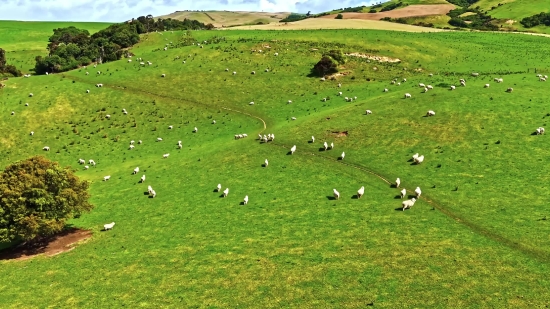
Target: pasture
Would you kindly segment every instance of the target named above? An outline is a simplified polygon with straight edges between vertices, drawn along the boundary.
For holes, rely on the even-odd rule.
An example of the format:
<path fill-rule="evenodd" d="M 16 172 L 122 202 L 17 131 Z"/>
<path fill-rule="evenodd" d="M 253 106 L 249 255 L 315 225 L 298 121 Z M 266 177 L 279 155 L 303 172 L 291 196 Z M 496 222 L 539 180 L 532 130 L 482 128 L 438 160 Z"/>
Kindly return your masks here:
<path fill-rule="evenodd" d="M 288 12 L 258 12 L 236 11 L 178 11 L 173 13 L 162 16 L 159 18 L 169 18 L 181 20 L 188 19 L 194 19 L 206 24 L 212 23 L 215 27 L 230 27 L 240 25 L 255 24 L 262 23 L 267 24 L 273 22 L 277 22 L 291 14 Z"/>
<path fill-rule="evenodd" d="M 365 30 L 237 31 L 199 31 L 191 33 L 203 46 L 170 47 L 184 38 L 184 32 L 148 33 L 133 50 L 134 58 L 59 74 L 8 79 L 0 94 L 0 167 L 38 153 L 75 169 L 79 176 L 90 181 L 94 211 L 70 222 L 73 226 L 93 231 L 93 237 L 69 251 L 52 257 L 0 261 L 0 293 L 0 302 L 7 308 L 77 307 L 184 308 L 352 308 L 367 307 L 539 308 L 549 305 L 550 213 L 546 200 L 549 167 L 547 163 L 548 135 L 531 135 L 537 127 L 548 127 L 550 84 L 539 81 L 535 74 L 550 74 L 547 38 L 519 34 L 443 32 L 429 33 Z M 401 59 L 401 63 L 383 63 L 349 56 L 336 81 L 307 76 L 324 51 L 337 48 L 346 53 L 360 53 Z M 398 176 L 411 198 L 416 187 L 422 188 L 422 195 L 413 208 L 402 212 L 398 189 L 390 186 Z M 94 159 L 98 164 L 86 171 L 77 159 Z M 427 158 L 421 165 L 411 164 L 410 157 L 418 152 Z M 224 199 L 215 190 L 218 183 L 231 191 Z M 277 136 L 273 142 L 261 143 L 257 134 Z M 154 199 L 145 195 L 149 184 L 158 192 Z M 321 151 L 323 141 L 336 144 L 333 150 Z M 101 232 L 104 223 L 117 222 L 111 231 Z M 434 89 L 424 93 L 419 83 L 431 84 Z M 365 195 L 358 200 L 354 194 L 365 185 Z M 144 141 L 129 151 L 131 140 Z M 333 198 L 333 188 L 342 194 L 339 200 Z M 244 133 L 249 137 L 236 140 L 233 135 Z M 425 117 L 427 110 L 435 110 L 435 117 Z M 144 183 L 137 182 L 142 173 L 148 177 Z M 240 205 L 246 194 L 250 199 L 247 205 Z M 153 64 L 139 65 L 138 57 Z M 466 79 L 466 87 L 460 87 L 459 78 Z M 294 144 L 298 147 L 294 154 L 287 153 Z M 139 175 L 132 175 L 133 168 L 140 167 Z M 351 103 L 343 97 L 358 97 Z M 345 160 L 337 160 L 344 150 Z"/>

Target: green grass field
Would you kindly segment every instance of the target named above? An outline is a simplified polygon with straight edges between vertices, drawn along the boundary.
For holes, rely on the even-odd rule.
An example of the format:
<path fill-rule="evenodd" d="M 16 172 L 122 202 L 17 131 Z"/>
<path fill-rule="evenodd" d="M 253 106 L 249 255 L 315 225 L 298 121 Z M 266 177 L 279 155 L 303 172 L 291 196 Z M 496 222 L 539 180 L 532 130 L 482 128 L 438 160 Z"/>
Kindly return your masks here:
<path fill-rule="evenodd" d="M 123 60 L 85 69 L 60 74 L 9 79 L 0 93 L 0 167 L 38 153 L 76 169 L 79 176 L 90 181 L 94 211 L 70 222 L 73 226 L 93 230 L 93 237 L 70 252 L 22 261 L 0 261 L 0 301 L 5 308 L 122 308 L 363 308 L 372 303 L 380 308 L 540 308 L 550 305 L 550 221 L 546 198 L 548 174 L 547 153 L 548 137 L 530 135 L 538 126 L 548 127 L 550 84 L 539 82 L 535 72 L 550 74 L 547 38 L 517 34 L 448 32 L 428 33 L 365 30 L 239 31 L 192 32 L 199 42 L 223 35 L 221 43 L 161 50 L 166 43 L 180 41 L 181 32 L 148 35 L 131 51 L 154 65 L 143 67 Z M 334 82 L 307 76 L 324 51 L 334 48 L 402 59 L 397 65 L 350 57 L 341 70 L 350 73 Z M 419 185 L 423 195 L 411 210 L 402 212 L 398 189 L 389 186 L 399 176 L 410 193 Z M 275 141 L 261 145 L 257 134 L 275 133 Z M 408 159 L 417 152 L 426 156 L 424 164 L 412 165 Z M 77 159 L 95 159 L 97 166 L 85 171 Z M 218 183 L 230 189 L 227 199 L 213 191 Z M 319 151 L 323 141 L 335 142 L 335 150 Z M 423 94 L 417 83 L 433 84 L 434 90 Z M 146 198 L 147 184 L 156 190 L 157 198 Z M 117 222 L 112 231 L 101 232 L 104 223 Z M 366 186 L 365 197 L 353 198 L 360 186 Z M 468 86 L 448 89 L 464 77 Z M 127 150 L 131 140 L 144 141 L 133 150 Z M 343 195 L 338 201 L 331 198 L 333 187 Z M 349 104 L 336 93 L 358 98 Z M 408 80 L 399 86 L 389 84 L 393 78 Z M 247 132 L 248 138 L 235 140 L 233 135 Z M 436 117 L 423 117 L 430 108 L 436 112 Z M 295 155 L 287 155 L 292 145 L 298 145 Z M 250 199 L 249 205 L 239 205 L 246 194 Z M 145 184 L 137 183 L 141 174 L 148 176 Z M 505 79 L 501 85 L 492 81 L 495 76 Z M 137 165 L 143 173 L 131 175 Z M 412 93 L 412 99 L 403 99 L 404 93 Z M 336 160 L 344 150 L 345 160 Z M 184 148 L 175 147 L 180 139 Z"/>
<path fill-rule="evenodd" d="M 35 22 L 13 21 L 0 21 L 0 48 L 6 50 L 7 58 L 8 63 L 14 65 L 24 73 L 29 73 L 34 66 L 35 62 L 34 60 L 36 55 L 47 55 L 48 53 L 46 48 L 48 39 L 53 33 L 53 29 L 74 26 L 81 29 L 86 29 L 92 34 L 111 25 L 108 23 L 77 22 Z"/>
<path fill-rule="evenodd" d="M 476 7 L 479 6 L 482 10 L 486 10 L 492 17 L 504 19 L 511 19 L 519 21 L 525 17 L 531 16 L 543 12 L 550 12 L 550 0 L 531 1 L 527 0 L 481 0 L 473 4 L 472 7 Z"/>

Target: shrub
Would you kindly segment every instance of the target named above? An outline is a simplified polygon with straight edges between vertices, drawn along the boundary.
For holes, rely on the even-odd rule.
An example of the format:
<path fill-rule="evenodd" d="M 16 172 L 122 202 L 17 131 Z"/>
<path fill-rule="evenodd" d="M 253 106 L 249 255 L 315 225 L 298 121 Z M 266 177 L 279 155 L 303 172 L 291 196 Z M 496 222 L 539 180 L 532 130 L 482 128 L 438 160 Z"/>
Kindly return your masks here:
<path fill-rule="evenodd" d="M 335 18 L 336 19 L 343 19 L 343 15 L 342 14 L 338 14 Z"/>
<path fill-rule="evenodd" d="M 330 74 L 338 72 L 337 64 L 332 58 L 327 56 L 323 56 L 320 61 L 316 64 L 314 66 L 312 72 L 314 75 L 323 76 L 326 74 Z"/>
<path fill-rule="evenodd" d="M 57 163 L 40 156 L 36 156 L 25 160 L 19 161 L 6 167 L 0 175 L 0 242 L 26 241 L 52 235 L 61 231 L 65 226 L 67 220 L 76 216 L 80 217 L 81 213 L 90 211 L 93 207 L 88 201 L 90 195 L 88 191 L 89 183 L 78 178 L 71 169 L 61 167 Z"/>

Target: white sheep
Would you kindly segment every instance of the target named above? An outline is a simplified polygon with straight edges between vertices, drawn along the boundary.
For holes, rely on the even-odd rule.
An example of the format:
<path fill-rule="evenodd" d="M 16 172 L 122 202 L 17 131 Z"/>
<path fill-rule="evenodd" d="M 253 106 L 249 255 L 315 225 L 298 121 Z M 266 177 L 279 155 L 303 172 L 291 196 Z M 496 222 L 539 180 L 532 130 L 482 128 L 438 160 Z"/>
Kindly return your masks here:
<path fill-rule="evenodd" d="M 290 150 L 291 154 L 293 154 L 296 150 L 296 145 L 295 145 L 293 146 L 292 146 Z"/>
<path fill-rule="evenodd" d="M 169 128 L 167 129 L 173 129 L 173 126 L 171 125 L 167 127 Z"/>
<path fill-rule="evenodd" d="M 278 56 L 279 54 L 278 53 L 274 53 L 274 56 Z"/>
<path fill-rule="evenodd" d="M 196 127 L 195 126 L 193 132 L 196 133 L 198 132 L 198 128 Z"/>
<path fill-rule="evenodd" d="M 541 135 L 544 134 L 545 130 L 543 127 L 540 127 L 536 129 L 536 133 L 537 135 Z"/>
<path fill-rule="evenodd" d="M 265 158 L 264 167 L 267 167 L 269 163 L 267 158 L 266 160 Z"/>
<path fill-rule="evenodd" d="M 153 190 L 151 186 L 149 184 L 148 188 L 148 192 L 150 195 Z"/>
<path fill-rule="evenodd" d="M 229 188 L 226 188 L 223 192 L 223 196 L 224 198 L 227 197 L 227 196 L 229 192 Z"/>
<path fill-rule="evenodd" d="M 414 161 L 417 165 L 422 163 L 424 160 L 424 155 L 420 155 L 422 156 L 418 156 Z"/>
<path fill-rule="evenodd" d="M 86 89 L 86 93 L 90 93 L 90 92 L 89 88 L 87 91 Z"/>
<path fill-rule="evenodd" d="M 110 119 L 111 116 L 108 114 L 105 116 L 105 118 Z"/>
<path fill-rule="evenodd" d="M 29 97 L 33 97 L 33 93 L 29 93 Z"/>
<path fill-rule="evenodd" d="M 419 83 L 419 87 L 424 88 L 426 87 L 425 84 L 421 83 Z"/>
<path fill-rule="evenodd" d="M 345 157 L 345 152 L 342 152 L 341 156 L 340 157 L 340 158 L 342 161 Z"/>
<path fill-rule="evenodd" d="M 384 88 L 384 92 L 388 92 L 389 90 L 386 88 Z"/>
<path fill-rule="evenodd" d="M 424 93 L 428 92 L 429 89 L 426 87 L 424 89 Z"/>
<path fill-rule="evenodd" d="M 291 104 L 293 102 L 290 100 L 288 100 L 288 104 Z"/>
<path fill-rule="evenodd" d="M 252 71 L 251 74 L 254 75 L 257 73 L 254 71 Z"/>
<path fill-rule="evenodd" d="M 450 90 L 454 90 L 457 88 L 453 85 L 451 85 L 450 88 Z"/>
<path fill-rule="evenodd" d="M 372 111 L 370 110 L 366 110 L 366 115 L 368 115 L 372 114 Z"/>
<path fill-rule="evenodd" d="M 116 222 L 111 222 L 113 223 L 105 224 L 104 225 L 104 229 L 105 231 L 110 230 L 114 227 L 115 223 Z"/>
<path fill-rule="evenodd" d="M 328 150 L 328 146 L 327 142 L 324 142 L 323 147 L 324 145 L 324 149 L 325 151 Z"/>
<path fill-rule="evenodd" d="M 417 153 L 413 155 L 412 158 L 414 160 L 416 160 L 418 158 L 419 154 L 420 153 Z"/>
<path fill-rule="evenodd" d="M 163 74 L 160 76 L 164 78 L 166 75 L 167 74 Z"/>
<path fill-rule="evenodd" d="M 400 178 L 397 178 L 395 182 L 396 188 L 399 188 L 400 184 L 401 183 Z"/>
<path fill-rule="evenodd" d="M 134 145 L 135 141 L 133 140 L 131 140 L 130 143 L 130 145 Z"/>
<path fill-rule="evenodd" d="M 12 110 L 11 115 L 15 115 L 15 112 L 13 111 Z"/>
<path fill-rule="evenodd" d="M 85 160 L 81 159 L 78 160 L 79 164 L 85 164 Z"/>
<path fill-rule="evenodd" d="M 489 88 L 490 86 L 490 84 L 486 84 L 485 83 L 484 88 Z"/>
<path fill-rule="evenodd" d="M 42 148 L 44 149 L 42 150 L 49 151 L 50 151 L 50 147 L 46 146 Z"/>
<path fill-rule="evenodd" d="M 133 174 L 137 174 L 139 171 L 140 170 L 139 167 L 137 167 L 133 170 Z"/>
<path fill-rule="evenodd" d="M 31 131 L 30 134 L 31 136 L 34 135 L 34 131 Z"/>
<path fill-rule="evenodd" d="M 340 196 L 340 193 L 335 189 L 333 189 L 334 197 L 334 198 L 338 200 Z"/>
<path fill-rule="evenodd" d="M 146 179 L 146 175 L 142 175 L 141 179 L 140 177 L 140 182 L 143 183 Z"/>
<path fill-rule="evenodd" d="M 357 192 L 358 199 L 359 198 L 360 198 L 364 195 L 364 191 L 365 189 L 363 185 Z"/>
<path fill-rule="evenodd" d="M 405 93 L 405 96 L 403 97 L 407 98 L 411 98 L 412 97 L 410 93 Z"/>
<path fill-rule="evenodd" d="M 133 145 L 129 145 L 129 150 L 131 150 L 135 148 L 135 146 Z"/>
<path fill-rule="evenodd" d="M 331 142 L 330 147 L 330 149 L 334 149 L 334 144 L 335 143 Z"/>
<path fill-rule="evenodd" d="M 506 92 L 510 92 L 509 93 L 513 92 L 513 88 L 507 88 Z"/>
<path fill-rule="evenodd" d="M 83 167 L 86 169 L 84 170 L 88 170 L 89 168 L 89 166 L 87 165 Z"/>
<path fill-rule="evenodd" d="M 415 192 L 417 196 L 418 199 L 421 195 L 421 193 L 422 193 L 420 188 L 418 186 L 415 190 Z"/>
<path fill-rule="evenodd" d="M 90 159 L 89 162 L 90 165 L 95 166 L 96 164 L 94 160 Z"/>
<path fill-rule="evenodd" d="M 142 140 L 140 140 L 139 139 L 138 144 L 142 144 Z"/>
<path fill-rule="evenodd" d="M 109 174 L 108 176 L 104 176 L 103 181 L 107 181 L 110 180 L 110 176 L 111 177 Z"/>
<path fill-rule="evenodd" d="M 342 92 L 338 92 L 338 96 L 342 96 Z"/>
<path fill-rule="evenodd" d="M 155 190 L 151 190 L 150 197 L 151 195 L 153 199 L 154 198 L 156 197 L 156 191 Z"/>
<path fill-rule="evenodd" d="M 291 117 L 291 120 L 296 120 L 296 117 Z"/>
<path fill-rule="evenodd" d="M 214 120 L 213 119 L 212 124 L 216 124 L 216 120 Z"/>
<path fill-rule="evenodd" d="M 400 192 L 400 195 L 402 199 L 406 196 L 407 192 L 406 189 L 402 189 Z"/>
<path fill-rule="evenodd" d="M 255 103 L 253 101 L 248 104 L 250 105 L 254 105 Z"/>
<path fill-rule="evenodd" d="M 435 112 L 432 110 L 430 110 L 427 112 L 427 116 L 435 116 Z"/>
<path fill-rule="evenodd" d="M 315 141 L 315 137 L 313 136 L 311 138 L 313 144 Z"/>
<path fill-rule="evenodd" d="M 168 153 L 167 153 L 163 155 L 163 158 L 168 158 L 170 154 Z"/>
<path fill-rule="evenodd" d="M 246 205 L 248 204 L 248 201 L 249 199 L 247 194 L 244 198 L 243 204 Z"/>
<path fill-rule="evenodd" d="M 216 188 L 217 190 L 215 191 L 220 192 L 222 187 L 221 184 L 218 184 Z"/>
<path fill-rule="evenodd" d="M 430 90 L 434 89 L 433 88 L 433 86 L 431 85 L 427 85 L 426 88 Z"/>
<path fill-rule="evenodd" d="M 236 75 L 238 73 L 235 71 L 231 74 Z"/>
<path fill-rule="evenodd" d="M 408 209 L 415 205 L 416 200 L 417 199 L 413 198 L 409 200 L 407 200 L 402 202 L 402 210 L 405 211 L 403 210 Z"/>
<path fill-rule="evenodd" d="M 163 141 L 163 139 L 159 137 L 158 139 L 157 137 L 157 142 Z"/>
<path fill-rule="evenodd" d="M 403 82 L 406 82 L 408 80 L 405 78 L 403 78 Z"/>

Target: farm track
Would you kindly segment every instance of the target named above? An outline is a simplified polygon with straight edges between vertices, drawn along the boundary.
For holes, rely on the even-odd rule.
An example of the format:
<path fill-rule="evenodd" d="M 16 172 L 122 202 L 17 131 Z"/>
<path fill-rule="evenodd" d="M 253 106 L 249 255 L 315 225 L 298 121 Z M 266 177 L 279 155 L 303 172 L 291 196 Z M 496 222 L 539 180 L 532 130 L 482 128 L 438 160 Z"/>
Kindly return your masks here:
<path fill-rule="evenodd" d="M 464 225 L 474 232 L 480 235 L 490 239 L 500 244 L 544 263 L 550 263 L 550 253 L 527 246 L 504 237 L 484 227 L 466 219 L 459 215 L 432 199 L 423 194 L 421 199 L 458 223 Z M 218 108 L 248 116 L 260 121 L 263 125 L 263 129 L 257 133 L 263 133 L 267 128 L 265 120 L 260 117 L 238 110 L 221 106 L 216 106 L 195 101 L 146 91 L 136 88 L 104 85 L 104 87 L 116 90 L 129 91 L 129 92 L 146 94 L 150 96 L 179 101 L 183 101 L 209 108 Z M 394 184 L 388 178 L 381 173 L 364 166 L 339 160 L 335 161 L 334 158 L 306 151 L 302 151 L 299 153 L 319 158 L 362 171 L 378 178 L 389 185 Z M 65 77 L 82 83 L 93 84 L 77 77 L 62 75 Z M 272 142 L 268 142 L 268 144 L 289 150 L 289 146 Z M 406 189 L 408 193 L 414 193 L 414 190 Z M 345 106 L 344 109 L 349 107 Z"/>

